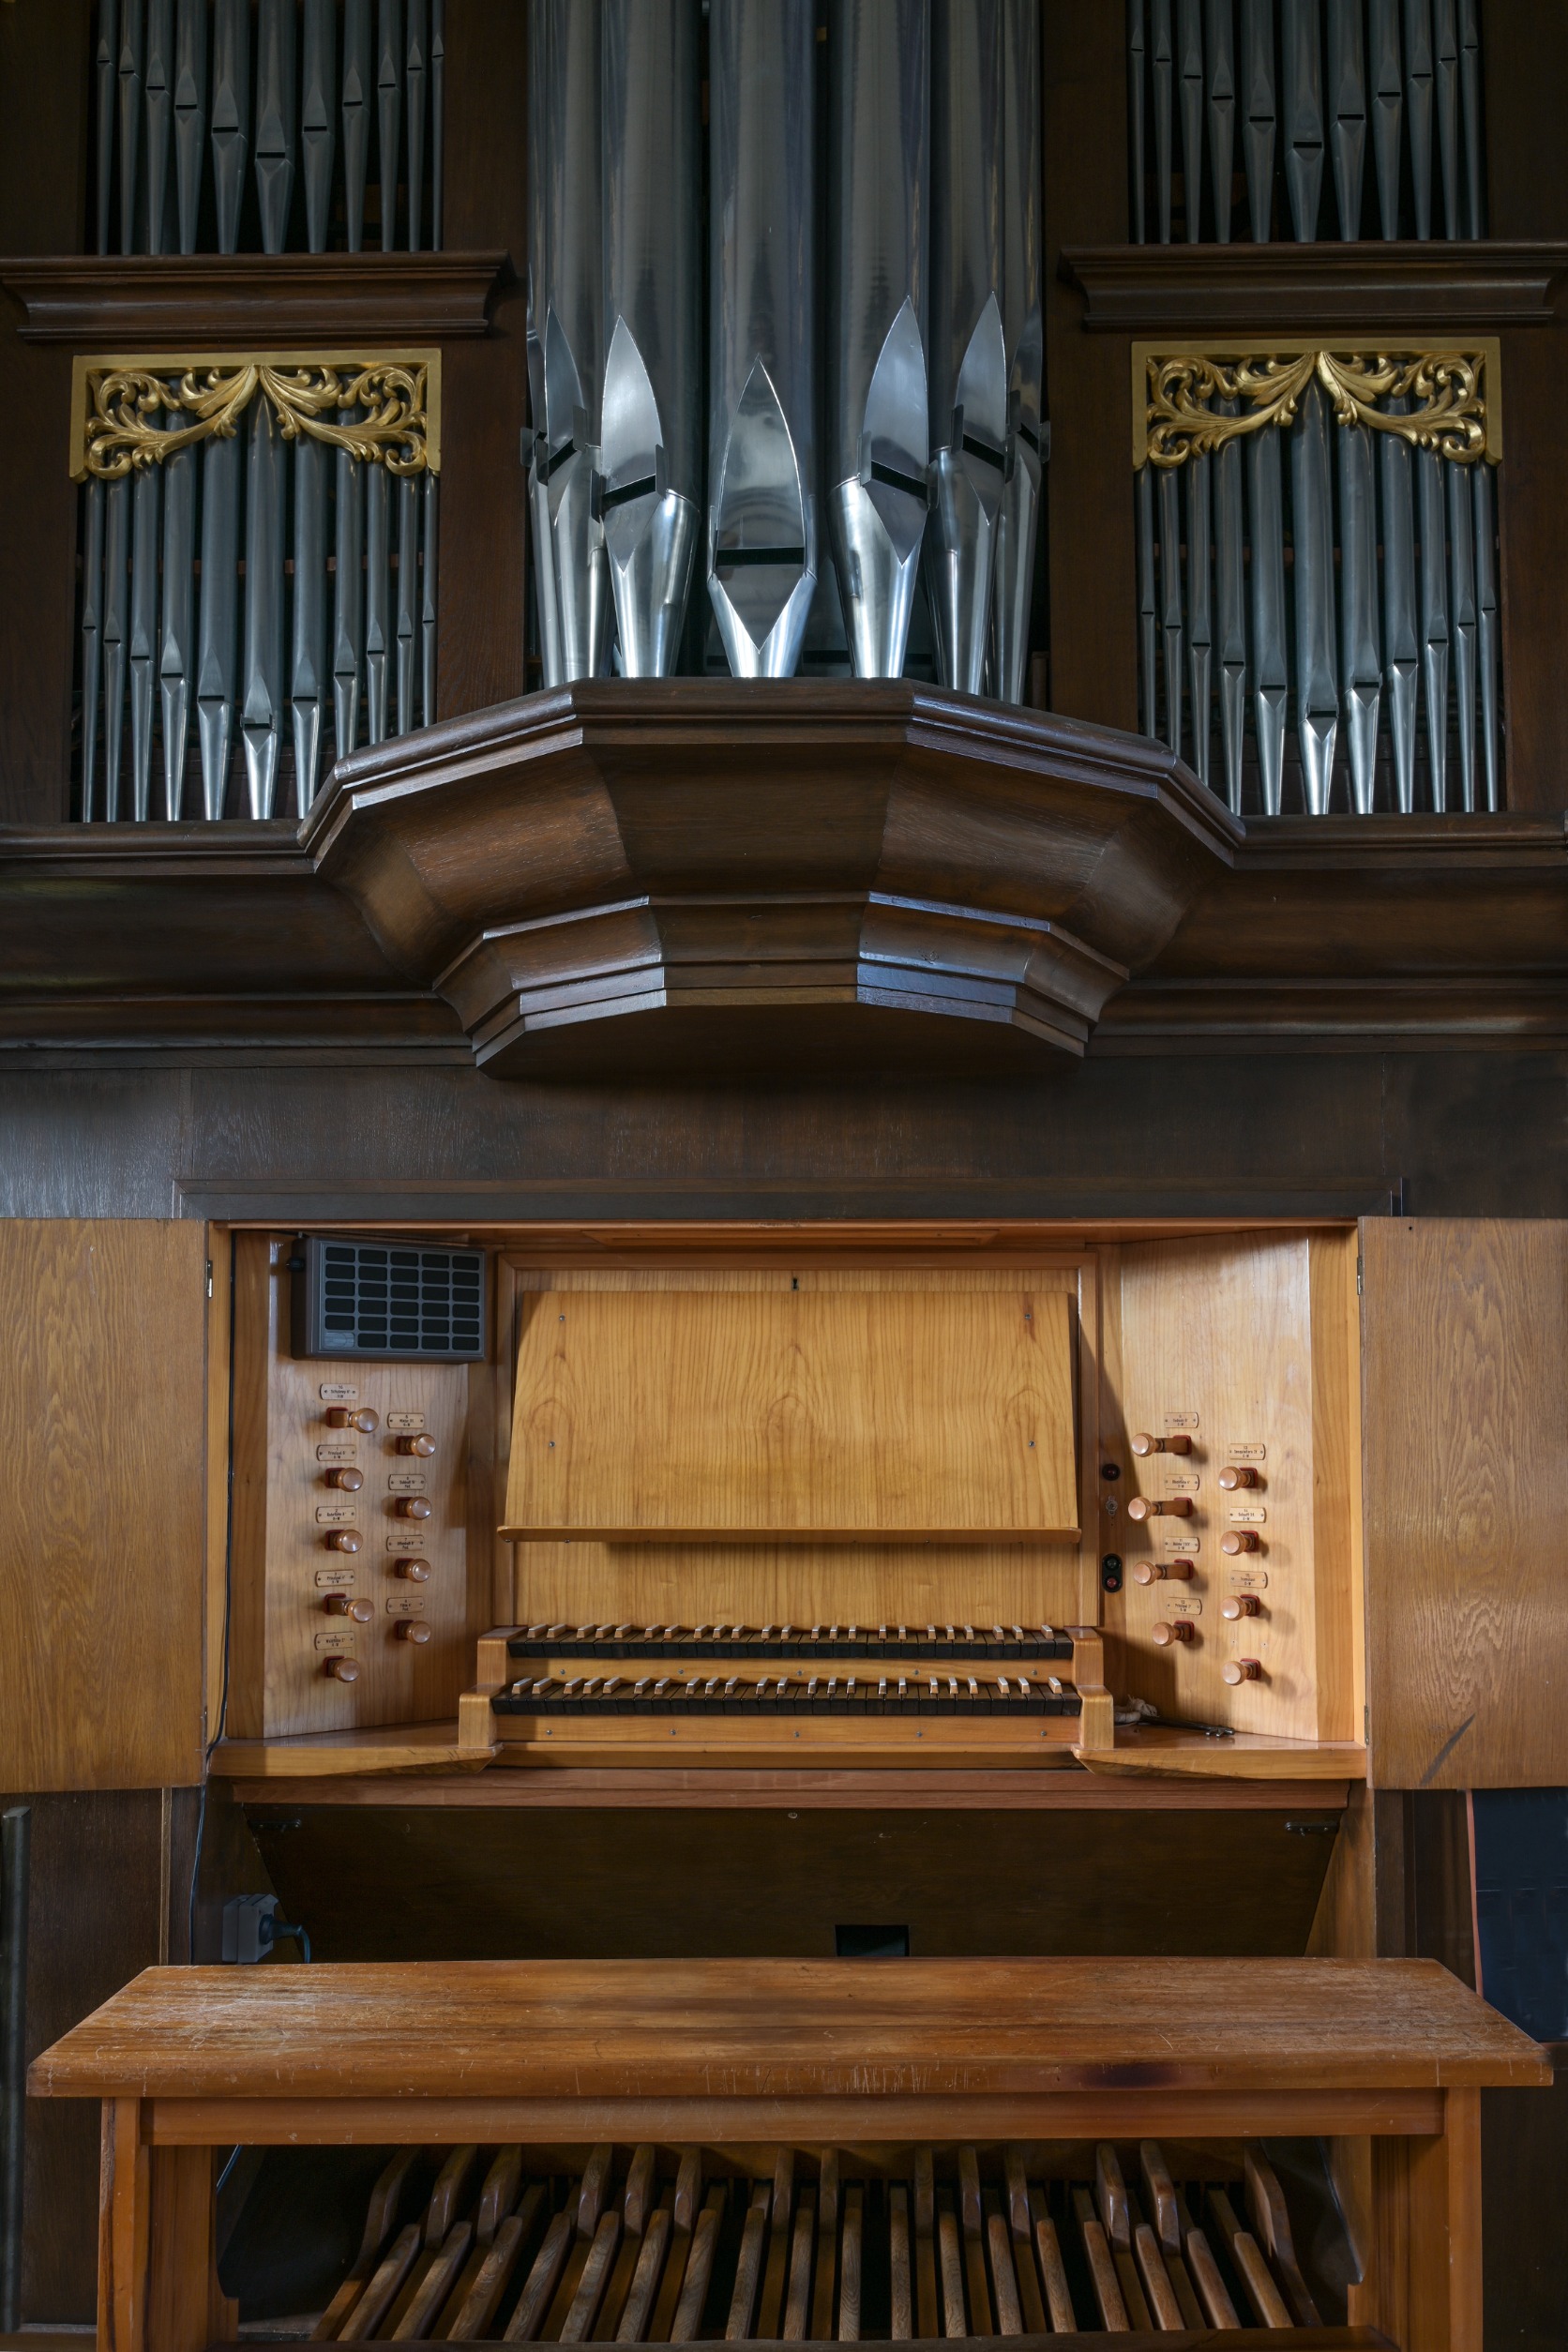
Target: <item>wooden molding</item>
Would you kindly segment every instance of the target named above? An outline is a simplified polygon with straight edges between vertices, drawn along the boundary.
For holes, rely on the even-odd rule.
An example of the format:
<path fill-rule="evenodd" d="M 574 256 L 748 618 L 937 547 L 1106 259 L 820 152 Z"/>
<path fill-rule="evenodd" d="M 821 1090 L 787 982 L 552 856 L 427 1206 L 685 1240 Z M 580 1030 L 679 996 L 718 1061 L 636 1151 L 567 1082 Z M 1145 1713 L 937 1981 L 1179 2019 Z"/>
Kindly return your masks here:
<path fill-rule="evenodd" d="M 297 341 L 425 343 L 472 339 L 487 334 L 490 307 L 510 264 L 505 253 L 450 252 L 156 257 L 46 256 L 0 259 L 0 282 L 23 309 L 21 339 L 113 352 L 234 344 L 260 348 Z"/>
<path fill-rule="evenodd" d="M 1083 326 L 1092 331 L 1182 336 L 1233 334 L 1255 338 L 1274 331 L 1387 334 L 1393 331 L 1472 333 L 1555 323 L 1559 291 L 1568 265 L 1568 246 L 1546 243 L 1401 243 L 1121 246 L 1064 249 L 1060 273 L 1084 295 Z"/>

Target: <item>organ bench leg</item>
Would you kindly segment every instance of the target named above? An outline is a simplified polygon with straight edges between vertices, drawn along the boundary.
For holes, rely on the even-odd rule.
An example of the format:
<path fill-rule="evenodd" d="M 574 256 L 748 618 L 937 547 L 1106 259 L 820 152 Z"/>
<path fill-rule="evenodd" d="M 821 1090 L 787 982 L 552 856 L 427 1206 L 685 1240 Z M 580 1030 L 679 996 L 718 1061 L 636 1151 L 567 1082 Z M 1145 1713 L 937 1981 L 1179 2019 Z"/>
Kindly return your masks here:
<path fill-rule="evenodd" d="M 237 2308 L 221 2296 L 217 2278 L 214 2179 L 215 2149 L 204 2147 L 150 2147 L 143 2134 L 143 2102 L 129 2097 L 102 2103 L 98 2334 L 99 2352 L 204 2352 L 204 2346 L 237 2336 Z"/>
<path fill-rule="evenodd" d="M 1445 2128 L 1441 2135 L 1371 2140 L 1374 2244 L 1369 2277 L 1360 2288 L 1351 2288 L 1350 2323 L 1378 2326 L 1407 2352 L 1483 2352 L 1480 2094 L 1477 2088 L 1449 2088 L 1444 2095 Z"/>

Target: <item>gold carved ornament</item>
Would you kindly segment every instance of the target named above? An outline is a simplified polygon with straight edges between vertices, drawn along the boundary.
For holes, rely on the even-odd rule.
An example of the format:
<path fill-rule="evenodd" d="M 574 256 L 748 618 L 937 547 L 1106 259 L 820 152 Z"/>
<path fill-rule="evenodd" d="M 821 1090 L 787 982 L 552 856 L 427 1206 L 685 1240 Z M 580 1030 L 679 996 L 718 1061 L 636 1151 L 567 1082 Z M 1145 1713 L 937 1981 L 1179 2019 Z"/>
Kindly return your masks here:
<path fill-rule="evenodd" d="M 439 471 L 440 359 L 434 352 L 360 357 L 230 354 L 77 361 L 73 374 L 72 478 L 117 481 L 205 440 L 234 437 L 240 418 L 259 395 L 271 408 L 284 442 L 305 436 L 402 477 Z"/>
<path fill-rule="evenodd" d="M 1289 427 L 1308 386 L 1315 379 L 1328 396 L 1336 424 L 1395 436 L 1413 447 L 1462 464 L 1500 460 L 1500 432 L 1496 420 L 1496 346 L 1408 355 L 1335 354 L 1324 349 L 1235 357 L 1189 352 L 1163 354 L 1146 346 L 1135 347 L 1135 410 L 1143 407 L 1135 428 L 1135 464 L 1172 469 L 1270 426 Z M 1378 404 L 1391 400 L 1410 403 L 1400 412 Z"/>

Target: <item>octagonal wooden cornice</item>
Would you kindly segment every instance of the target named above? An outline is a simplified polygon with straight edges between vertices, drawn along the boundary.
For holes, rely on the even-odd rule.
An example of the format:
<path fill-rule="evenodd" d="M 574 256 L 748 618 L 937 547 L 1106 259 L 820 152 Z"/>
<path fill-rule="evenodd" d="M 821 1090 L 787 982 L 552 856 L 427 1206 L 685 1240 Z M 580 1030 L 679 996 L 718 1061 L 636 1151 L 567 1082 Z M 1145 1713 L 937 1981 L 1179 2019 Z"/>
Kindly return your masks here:
<path fill-rule="evenodd" d="M 355 904 L 389 965 L 453 1007 L 481 1065 L 496 1075 L 716 1075 L 852 1064 L 971 1070 L 1079 1054 L 1108 999 L 1163 949 L 1203 884 L 1230 866 L 1243 828 L 1167 751 L 1139 738 L 907 685 L 595 682 L 492 708 L 342 761 L 308 819 L 301 838 L 326 881 Z"/>

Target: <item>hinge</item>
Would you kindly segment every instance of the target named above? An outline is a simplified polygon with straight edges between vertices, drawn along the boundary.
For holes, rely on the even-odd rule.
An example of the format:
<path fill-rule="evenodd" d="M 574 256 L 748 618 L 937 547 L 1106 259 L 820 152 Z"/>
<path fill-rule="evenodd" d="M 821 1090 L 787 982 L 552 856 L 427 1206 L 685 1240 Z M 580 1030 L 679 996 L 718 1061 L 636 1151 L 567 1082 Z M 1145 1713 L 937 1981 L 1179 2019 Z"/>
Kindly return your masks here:
<path fill-rule="evenodd" d="M 213 1262 L 210 1259 L 205 1263 L 205 1295 L 209 1301 L 214 1296 L 213 1285 Z"/>
<path fill-rule="evenodd" d="M 1362 1256 L 1358 1254 L 1356 1261 L 1356 1288 L 1358 1296 L 1363 1295 L 1363 1276 L 1364 1261 Z"/>

